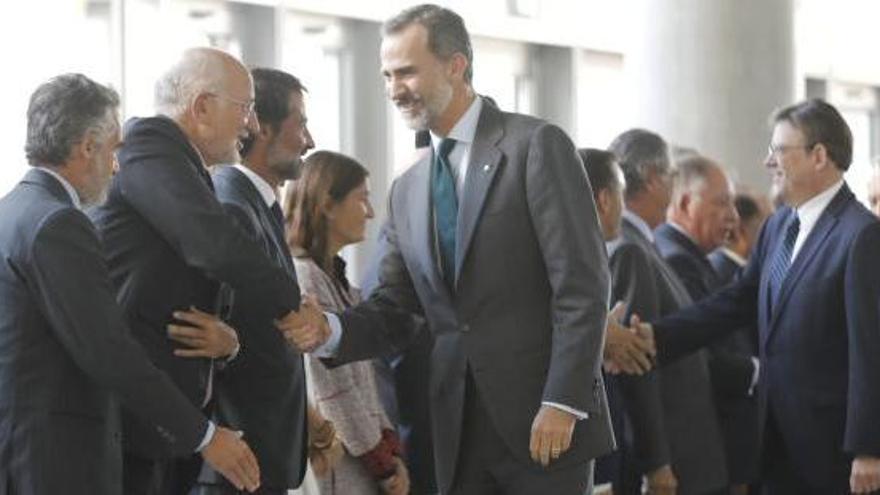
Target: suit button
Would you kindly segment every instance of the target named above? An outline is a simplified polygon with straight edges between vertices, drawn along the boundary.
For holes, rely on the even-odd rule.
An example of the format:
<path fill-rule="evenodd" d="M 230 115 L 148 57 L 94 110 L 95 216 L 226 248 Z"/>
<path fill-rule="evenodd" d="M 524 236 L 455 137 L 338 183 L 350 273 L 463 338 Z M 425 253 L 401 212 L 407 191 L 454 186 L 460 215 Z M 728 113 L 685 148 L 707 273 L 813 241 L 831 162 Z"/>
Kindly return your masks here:
<path fill-rule="evenodd" d="M 460 328 L 461 332 L 466 333 L 470 331 L 470 326 L 467 324 L 463 324 Z"/>

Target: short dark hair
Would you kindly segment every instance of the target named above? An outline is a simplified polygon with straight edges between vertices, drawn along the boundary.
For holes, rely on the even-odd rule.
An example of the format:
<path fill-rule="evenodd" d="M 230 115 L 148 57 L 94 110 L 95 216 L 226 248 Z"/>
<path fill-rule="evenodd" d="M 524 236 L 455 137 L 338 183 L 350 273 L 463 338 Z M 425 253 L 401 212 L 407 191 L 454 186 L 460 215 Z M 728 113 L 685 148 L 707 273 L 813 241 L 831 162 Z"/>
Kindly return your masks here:
<path fill-rule="evenodd" d="M 322 150 L 310 154 L 304 161 L 302 174 L 292 188 L 288 188 L 285 216 L 290 225 L 289 236 L 294 245 L 306 251 L 309 257 L 329 273 L 333 273 L 330 266 L 331 260 L 327 259 L 328 239 L 328 227 L 324 209 L 326 201 L 341 202 L 353 190 L 363 184 L 370 172 L 355 159 L 340 153 Z"/>
<path fill-rule="evenodd" d="M 734 200 L 734 205 L 740 219 L 743 224 L 747 223 L 759 217 L 761 213 L 761 210 L 757 202 L 750 194 L 742 193 L 736 193 Z"/>
<path fill-rule="evenodd" d="M 268 126 L 277 132 L 281 124 L 289 115 L 289 100 L 291 93 L 302 93 L 308 91 L 298 78 L 288 73 L 279 70 L 267 68 L 253 68 L 251 72 L 254 82 L 255 104 L 255 110 L 260 126 Z M 247 156 L 252 148 L 256 137 L 250 133 L 241 140 L 242 147 L 241 156 Z"/>
<path fill-rule="evenodd" d="M 83 75 L 70 73 L 57 76 L 40 85 L 31 96 L 27 112 L 27 130 L 25 150 L 28 163 L 33 166 L 45 165 L 56 166 L 63 165 L 69 157 L 72 149 L 90 132 L 109 132 L 111 123 L 109 118 L 119 105 L 119 95 L 112 89 L 95 82 Z"/>
<path fill-rule="evenodd" d="M 787 122 L 801 131 L 807 140 L 806 146 L 814 146 L 820 143 L 825 147 L 830 158 L 840 170 L 844 171 L 848 170 L 852 160 L 853 137 L 849 127 L 846 122 L 835 107 L 819 98 L 804 101 L 781 109 L 775 112 L 772 117 L 772 124 Z"/>
<path fill-rule="evenodd" d="M 595 197 L 602 190 L 612 190 L 616 191 L 618 186 L 618 178 L 616 168 L 617 159 L 613 153 L 602 150 L 590 148 L 585 148 L 577 150 L 582 161 Z"/>
<path fill-rule="evenodd" d="M 649 173 L 655 171 L 662 173 L 667 173 L 671 167 L 668 145 L 660 135 L 644 129 L 631 129 L 617 136 L 608 148 L 617 158 L 626 180 L 625 197 L 630 198 L 645 189 Z"/>
<path fill-rule="evenodd" d="M 443 60 L 448 60 L 456 53 L 460 53 L 466 57 L 468 64 L 463 77 L 467 83 L 472 83 L 473 67 L 473 53 L 470 37 L 461 16 L 451 10 L 432 4 L 422 4 L 405 9 L 393 17 L 385 21 L 382 27 L 382 31 L 385 36 L 397 33 L 414 23 L 418 23 L 426 29 L 428 36 L 428 47 L 432 54 Z"/>

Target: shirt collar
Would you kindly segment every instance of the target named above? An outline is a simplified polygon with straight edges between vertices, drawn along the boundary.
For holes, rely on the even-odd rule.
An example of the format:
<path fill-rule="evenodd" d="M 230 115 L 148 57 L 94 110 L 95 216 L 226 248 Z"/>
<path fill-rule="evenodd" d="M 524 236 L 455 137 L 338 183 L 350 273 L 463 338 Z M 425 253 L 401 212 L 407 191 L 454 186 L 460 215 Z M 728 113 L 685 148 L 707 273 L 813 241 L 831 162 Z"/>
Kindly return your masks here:
<path fill-rule="evenodd" d="M 482 97 L 476 96 L 474 100 L 466 111 L 455 124 L 446 137 L 454 139 L 457 142 L 471 144 L 474 140 L 480 115 L 483 105 Z M 431 142 L 435 152 L 437 154 L 440 142 L 445 137 L 437 135 L 431 130 Z"/>
<path fill-rule="evenodd" d="M 796 208 L 795 211 L 800 222 L 800 232 L 809 232 L 815 224 L 822 213 L 830 203 L 839 190 L 843 187 L 844 180 L 842 179 L 829 188 L 813 197 Z"/>
<path fill-rule="evenodd" d="M 71 184 L 62 176 L 56 172 L 46 167 L 36 167 L 36 169 L 48 174 L 60 182 L 63 187 L 70 197 L 73 204 L 77 209 L 82 209 L 81 201 L 78 194 Z"/>
<path fill-rule="evenodd" d="M 266 181 L 256 173 L 247 167 L 240 164 L 232 165 L 247 177 L 255 187 L 265 202 L 267 206 L 271 207 L 277 200 L 275 189 Z"/>
<path fill-rule="evenodd" d="M 673 221 L 667 221 L 667 224 L 675 230 L 677 231 L 687 238 L 693 244 L 698 246 L 696 242 L 690 234 L 680 225 Z"/>
<path fill-rule="evenodd" d="M 731 260 L 740 267 L 744 267 L 747 263 L 747 260 L 734 251 L 727 247 L 722 247 L 721 251 L 725 256 Z"/>
<path fill-rule="evenodd" d="M 622 214 L 624 219 L 628 221 L 652 244 L 654 244 L 654 236 L 652 231 L 648 224 L 641 217 L 625 208 Z"/>

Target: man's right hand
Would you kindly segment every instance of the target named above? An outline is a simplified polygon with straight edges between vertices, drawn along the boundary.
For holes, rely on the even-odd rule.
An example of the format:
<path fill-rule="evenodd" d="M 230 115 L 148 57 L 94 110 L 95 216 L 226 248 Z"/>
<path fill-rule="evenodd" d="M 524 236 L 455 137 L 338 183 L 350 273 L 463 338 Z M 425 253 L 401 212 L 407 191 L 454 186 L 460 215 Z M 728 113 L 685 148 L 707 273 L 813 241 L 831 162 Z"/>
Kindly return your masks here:
<path fill-rule="evenodd" d="M 646 477 L 647 493 L 650 495 L 676 495 L 678 483 L 671 466 L 667 464 L 647 474 Z"/>
<path fill-rule="evenodd" d="M 609 373 L 616 374 L 621 372 L 640 375 L 652 369 L 652 359 L 656 352 L 653 339 L 653 333 L 648 334 L 640 331 L 638 317 L 634 315 L 632 319 L 633 328 L 626 328 L 619 323 L 623 316 L 625 308 L 623 302 L 618 302 L 608 315 L 606 333 L 606 338 L 603 355 L 605 363 L 605 368 Z"/>
<path fill-rule="evenodd" d="M 275 322 L 276 326 L 283 334 L 288 343 L 301 353 L 311 352 L 322 345 L 329 339 L 331 332 L 327 319 L 316 299 L 310 296 L 305 296 L 299 311 L 291 311 L 282 319 Z"/>
<path fill-rule="evenodd" d="M 208 444 L 202 449 L 201 453 L 205 461 L 214 469 L 220 473 L 239 490 L 256 491 L 260 485 L 260 473 L 258 463 L 256 458 L 251 450 L 241 437 L 240 433 L 218 426 Z"/>

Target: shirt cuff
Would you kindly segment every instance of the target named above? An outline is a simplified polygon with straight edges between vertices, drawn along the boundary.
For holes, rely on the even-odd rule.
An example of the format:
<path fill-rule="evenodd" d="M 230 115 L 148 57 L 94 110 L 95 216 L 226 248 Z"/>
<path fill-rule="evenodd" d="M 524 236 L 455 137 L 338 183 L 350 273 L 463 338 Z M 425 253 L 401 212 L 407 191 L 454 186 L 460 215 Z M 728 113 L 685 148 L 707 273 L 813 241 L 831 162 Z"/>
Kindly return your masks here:
<path fill-rule="evenodd" d="M 336 314 L 329 312 L 324 313 L 330 328 L 330 335 L 327 341 L 323 344 L 315 349 L 312 353 L 315 357 L 322 358 L 330 358 L 335 357 L 341 339 L 342 329 L 340 320 Z"/>
<path fill-rule="evenodd" d="M 212 421 L 208 421 L 208 426 L 206 430 L 205 434 L 201 442 L 196 449 L 195 452 L 200 452 L 209 444 L 213 437 L 216 430 L 216 426 Z"/>
<path fill-rule="evenodd" d="M 236 359 L 241 349 L 241 347 L 240 343 L 235 345 L 235 347 L 231 353 L 225 358 L 225 363 L 230 363 Z"/>
<path fill-rule="evenodd" d="M 553 402 L 547 401 L 543 401 L 542 404 L 548 406 L 567 412 L 575 416 L 579 420 L 587 419 L 590 415 L 588 413 L 572 408 L 568 406 Z"/>
<path fill-rule="evenodd" d="M 748 396 L 753 396 L 756 385 L 757 385 L 760 374 L 760 362 L 758 358 L 753 356 L 751 357 L 753 365 L 753 370 L 751 382 L 750 386 L 748 390 Z"/>

